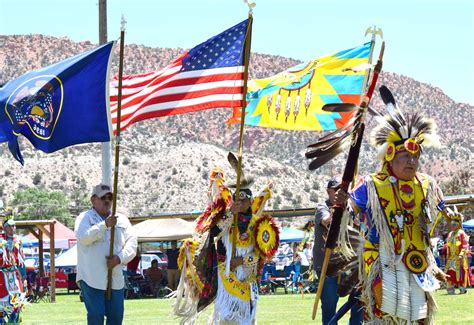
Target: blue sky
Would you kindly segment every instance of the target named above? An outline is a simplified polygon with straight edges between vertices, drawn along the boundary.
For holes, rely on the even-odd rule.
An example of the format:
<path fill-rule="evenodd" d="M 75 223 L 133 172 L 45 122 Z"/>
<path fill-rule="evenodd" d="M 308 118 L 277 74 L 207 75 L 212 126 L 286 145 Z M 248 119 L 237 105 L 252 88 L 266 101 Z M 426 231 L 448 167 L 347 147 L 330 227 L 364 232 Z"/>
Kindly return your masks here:
<path fill-rule="evenodd" d="M 258 0 L 254 13 L 254 25 L 252 43 L 252 52 L 286 56 L 302 60 L 307 60 L 358 45 L 370 38 L 363 35 L 367 27 L 377 25 L 383 29 L 386 46 L 384 61 L 384 70 L 401 74 L 440 88 L 454 100 L 474 104 L 474 0 L 321 0 Z M 246 18 L 248 10 L 241 0 L 108 0 L 108 31 L 109 39 L 119 38 L 120 17 L 123 13 L 127 20 L 126 44 L 137 43 L 152 47 L 175 47 L 190 48 Z M 75 41 L 98 41 L 98 9 L 97 0 L 0 0 L 0 35 L 23 34 L 43 34 L 55 36 L 66 36 Z"/>

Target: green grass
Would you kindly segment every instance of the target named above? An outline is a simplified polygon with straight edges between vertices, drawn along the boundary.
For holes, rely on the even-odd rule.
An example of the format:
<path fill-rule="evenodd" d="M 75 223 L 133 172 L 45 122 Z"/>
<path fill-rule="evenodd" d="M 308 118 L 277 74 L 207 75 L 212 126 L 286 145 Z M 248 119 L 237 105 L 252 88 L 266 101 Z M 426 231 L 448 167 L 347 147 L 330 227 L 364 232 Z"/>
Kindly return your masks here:
<path fill-rule="evenodd" d="M 306 324 L 321 324 L 320 309 L 315 321 L 311 321 L 311 312 L 314 299 L 314 294 L 303 296 L 296 294 L 261 295 L 258 304 L 257 316 L 258 324 L 291 324 L 295 325 Z M 23 314 L 23 324 L 86 324 L 86 313 L 84 305 L 80 302 L 77 294 L 66 294 L 60 290 L 55 304 L 41 302 L 29 305 Z M 125 300 L 125 315 L 124 324 L 178 324 L 177 320 L 170 315 L 172 301 L 164 299 L 143 299 L 139 300 Z M 448 296 L 445 291 L 438 291 L 435 296 L 439 306 L 435 319 L 435 324 L 474 324 L 474 290 L 470 289 L 468 294 Z M 208 308 L 199 318 L 197 324 L 206 324 L 212 312 L 212 308 Z M 348 316 L 346 315 L 338 324 L 347 324 Z M 342 298 L 339 303 L 344 303 L 346 299 Z"/>

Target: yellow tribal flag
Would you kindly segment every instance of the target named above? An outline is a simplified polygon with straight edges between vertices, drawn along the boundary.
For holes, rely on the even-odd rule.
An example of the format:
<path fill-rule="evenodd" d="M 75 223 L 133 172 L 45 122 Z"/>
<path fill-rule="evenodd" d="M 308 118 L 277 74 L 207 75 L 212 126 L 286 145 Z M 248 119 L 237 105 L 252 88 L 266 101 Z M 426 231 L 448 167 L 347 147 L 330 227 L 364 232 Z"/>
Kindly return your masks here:
<path fill-rule="evenodd" d="M 352 116 L 354 112 L 342 113 L 328 112 L 322 111 L 323 105 L 331 103 L 348 103 L 359 104 L 366 71 L 369 66 L 368 61 L 372 44 L 368 42 L 362 46 L 342 51 L 301 64 L 269 78 L 253 80 L 249 81 L 247 98 L 248 102 L 246 109 L 245 124 L 249 125 L 290 130 L 304 130 L 323 131 L 334 130 L 344 125 Z"/>

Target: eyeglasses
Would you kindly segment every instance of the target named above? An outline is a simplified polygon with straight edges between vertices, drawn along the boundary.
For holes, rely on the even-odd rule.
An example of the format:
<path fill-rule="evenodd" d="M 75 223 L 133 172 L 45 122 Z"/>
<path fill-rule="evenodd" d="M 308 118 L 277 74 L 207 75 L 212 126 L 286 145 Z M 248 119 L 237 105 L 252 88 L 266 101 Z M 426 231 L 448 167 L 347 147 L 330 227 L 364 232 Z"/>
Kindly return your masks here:
<path fill-rule="evenodd" d="M 249 194 L 245 192 L 241 191 L 240 193 L 239 191 L 239 200 L 251 199 L 252 196 Z"/>
<path fill-rule="evenodd" d="M 103 201 L 113 201 L 113 195 L 112 195 L 108 194 L 110 195 L 105 195 L 99 198 Z"/>

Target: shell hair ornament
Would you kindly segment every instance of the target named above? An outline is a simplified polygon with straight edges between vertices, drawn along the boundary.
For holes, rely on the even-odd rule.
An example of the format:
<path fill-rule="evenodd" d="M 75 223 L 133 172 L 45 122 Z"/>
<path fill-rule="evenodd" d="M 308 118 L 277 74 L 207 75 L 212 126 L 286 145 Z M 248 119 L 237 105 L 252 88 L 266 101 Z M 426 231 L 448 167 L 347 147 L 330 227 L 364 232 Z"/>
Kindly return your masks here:
<path fill-rule="evenodd" d="M 386 86 L 381 86 L 379 89 L 383 101 L 386 105 L 388 114 L 384 116 L 376 116 L 378 124 L 371 132 L 371 143 L 378 148 L 378 159 L 389 162 L 394 158 L 396 153 L 400 151 L 407 151 L 413 154 L 417 154 L 421 153 L 423 147 L 440 147 L 440 142 L 439 137 L 436 132 L 437 128 L 435 121 L 422 115 L 423 114 L 417 112 L 411 115 L 405 116 L 401 110 L 396 106 L 394 97 L 390 91 Z"/>

